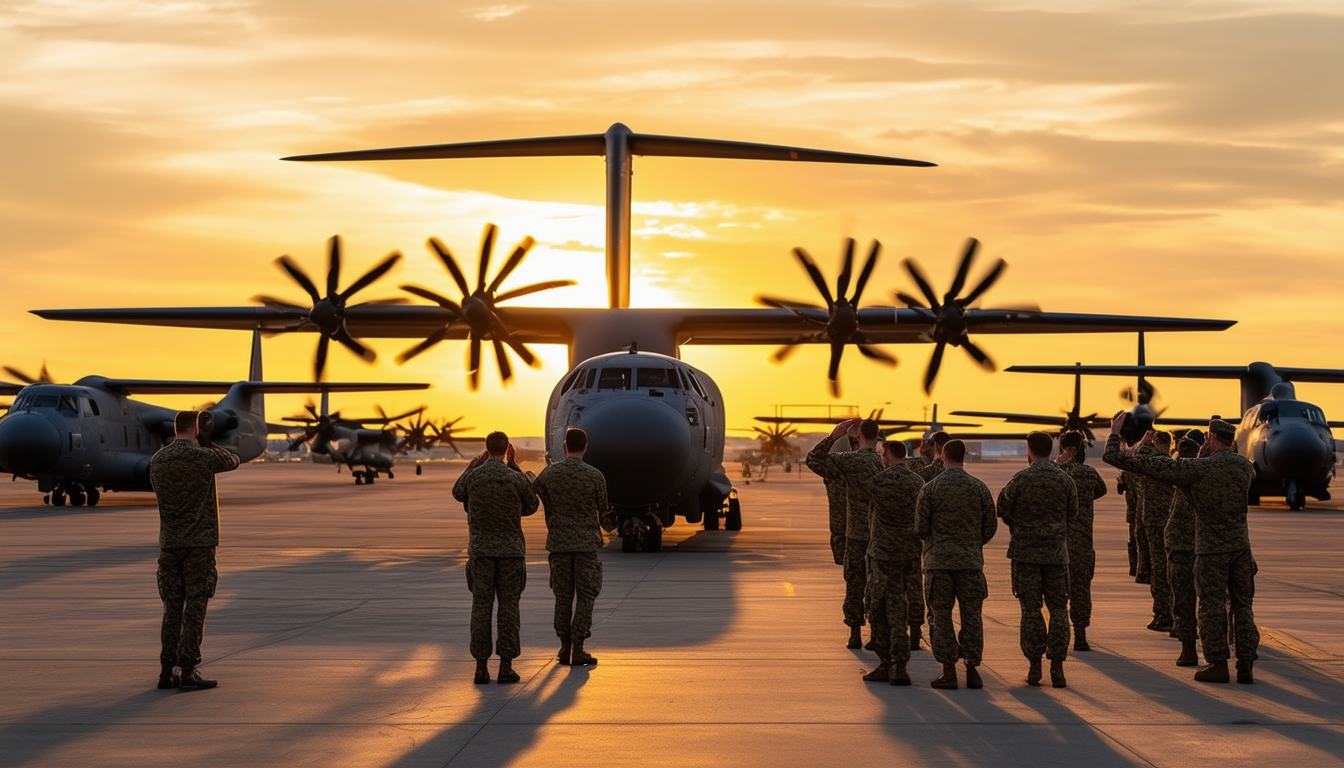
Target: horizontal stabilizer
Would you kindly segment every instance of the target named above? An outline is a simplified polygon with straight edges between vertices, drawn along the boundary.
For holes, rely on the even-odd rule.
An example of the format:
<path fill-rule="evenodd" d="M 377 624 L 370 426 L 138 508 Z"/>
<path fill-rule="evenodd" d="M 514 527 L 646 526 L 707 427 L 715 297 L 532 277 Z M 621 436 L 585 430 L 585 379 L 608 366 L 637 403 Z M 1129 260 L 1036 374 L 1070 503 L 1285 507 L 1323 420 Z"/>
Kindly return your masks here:
<path fill-rule="evenodd" d="M 954 415 L 968 416 L 980 418 L 997 418 L 1008 422 L 1046 425 L 1059 427 L 1064 421 L 1064 415 L 1057 416 L 1000 412 L 974 411 L 957 410 L 950 413 Z M 1088 426 L 1102 426 L 1109 425 L 1110 419 L 1099 419 L 1084 420 Z"/>

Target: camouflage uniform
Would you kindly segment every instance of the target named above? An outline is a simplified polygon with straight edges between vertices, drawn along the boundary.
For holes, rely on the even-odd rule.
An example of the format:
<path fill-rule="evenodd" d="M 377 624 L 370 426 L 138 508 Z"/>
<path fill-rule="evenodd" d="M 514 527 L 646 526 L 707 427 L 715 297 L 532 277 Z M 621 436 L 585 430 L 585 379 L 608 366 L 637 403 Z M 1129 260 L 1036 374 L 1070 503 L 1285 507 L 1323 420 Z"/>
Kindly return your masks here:
<path fill-rule="evenodd" d="M 823 478 L 828 504 L 828 517 L 831 549 L 835 564 L 843 567 L 845 548 L 845 533 L 847 513 L 845 493 L 839 483 L 833 485 L 831 480 Z"/>
<path fill-rule="evenodd" d="M 1167 561 L 1164 530 L 1170 513 L 1174 489 L 1171 485 L 1141 474 L 1136 480 L 1142 487 L 1138 517 L 1142 527 L 1137 532 L 1146 540 L 1150 566 L 1150 593 L 1152 597 L 1154 623 L 1164 625 L 1172 624 L 1172 594 L 1167 571 Z M 1167 455 L 1149 443 L 1145 443 L 1133 451 L 1140 456 L 1163 456 Z"/>
<path fill-rule="evenodd" d="M 578 457 L 570 456 L 549 466 L 535 479 L 534 488 L 544 508 L 548 533 L 546 545 L 549 552 L 550 585 L 555 595 L 554 629 L 562 642 L 573 638 L 582 640 L 589 636 L 594 603 L 602 588 L 602 565 L 596 552 L 604 543 L 601 530 L 613 531 L 617 524 L 608 502 L 605 480 L 601 472 Z"/>
<path fill-rule="evenodd" d="M 1122 472 L 1120 479 L 1125 487 L 1123 492 L 1126 497 L 1126 518 L 1129 528 L 1131 555 L 1131 569 L 1137 583 L 1151 583 L 1151 558 L 1148 551 L 1148 541 L 1140 517 L 1143 487 L 1140 477 L 1133 473 Z"/>
<path fill-rule="evenodd" d="M 1104 481 L 1093 467 L 1077 461 L 1071 461 L 1058 466 L 1074 481 L 1078 502 L 1078 517 L 1068 530 L 1069 615 L 1074 629 L 1085 629 L 1090 626 L 1090 617 L 1092 609 L 1091 585 L 1095 572 L 1096 553 L 1094 547 L 1094 502 L 1107 494 L 1107 488 Z"/>
<path fill-rule="evenodd" d="M 538 500 L 526 475 L 493 458 L 461 475 L 452 490 L 453 498 L 465 505 L 469 530 L 467 580 L 472 596 L 470 652 L 476 660 L 487 660 L 492 654 L 491 612 L 497 599 L 498 646 L 495 650 L 503 661 L 516 658 L 520 652 L 520 630 L 519 601 L 526 584 L 526 545 L 521 526 L 521 517 L 533 514 L 538 506 Z"/>
<path fill-rule="evenodd" d="M 1195 561 L 1195 515 L 1188 493 L 1182 489 L 1177 489 L 1173 496 L 1171 512 L 1163 535 L 1168 558 L 1168 578 L 1172 594 L 1173 631 L 1182 642 L 1195 641 L 1197 633 L 1197 597 L 1194 573 Z"/>
<path fill-rule="evenodd" d="M 1039 659 L 1043 653 L 1052 661 L 1063 661 L 1067 656 L 1070 633 L 1068 612 L 1069 586 L 1069 531 L 1076 523 L 1078 515 L 1078 494 L 1070 476 L 1048 459 L 1042 459 L 1016 474 L 1003 488 L 998 498 L 998 514 L 1009 528 L 1010 540 L 1007 555 L 1012 561 L 1012 585 L 1021 607 L 1020 644 L 1027 659 Z M 1042 601 L 1049 612 L 1049 630 L 1041 614 Z"/>
<path fill-rule="evenodd" d="M 1239 660 L 1255 660 L 1259 641 L 1253 613 L 1254 579 L 1257 568 L 1252 555 L 1247 524 L 1247 492 L 1254 477 L 1254 469 L 1249 461 L 1227 447 L 1205 458 L 1175 460 L 1165 456 L 1136 456 L 1120 450 L 1118 437 L 1108 439 L 1104 460 L 1116 466 L 1150 475 L 1185 492 L 1195 515 L 1195 576 L 1198 599 L 1198 634 L 1202 640 L 1205 659 L 1211 663 L 1227 661 L 1229 657 L 1227 603 L 1230 598 L 1236 629 L 1236 655 Z"/>
<path fill-rule="evenodd" d="M 925 481 L 931 480 L 944 470 L 945 466 L 942 460 L 936 458 L 928 461 L 922 461 L 919 466 L 911 469 Z"/>
<path fill-rule="evenodd" d="M 988 595 L 982 549 L 993 537 L 997 529 L 994 500 L 986 485 L 960 467 L 949 467 L 923 486 L 917 498 L 917 535 L 923 542 L 923 564 L 930 623 L 930 640 L 935 658 L 939 663 L 952 664 L 962 657 L 969 666 L 978 666 L 982 660 L 984 640 L 981 606 Z M 952 609 L 955 602 L 960 607 L 960 633 L 953 632 Z"/>
<path fill-rule="evenodd" d="M 915 533 L 916 501 L 924 480 L 898 463 L 879 472 L 873 479 L 868 556 L 867 601 L 874 649 L 883 663 L 906 664 L 910 658 L 909 635 L 905 630 L 907 624 L 919 625 L 923 623 L 924 604 L 921 598 L 917 604 L 910 603 L 908 584 L 920 574 L 920 545 Z"/>
<path fill-rule="evenodd" d="M 157 452 L 150 461 L 150 479 L 156 494 L 160 518 L 159 555 L 156 577 L 158 589 L 164 608 L 161 630 L 161 666 L 197 667 L 201 660 L 200 650 L 208 601 L 214 595 L 217 584 L 215 550 L 219 542 L 219 519 L 215 474 L 236 469 L 240 463 L 238 456 L 221 448 L 203 448 L 194 441 L 175 439 Z"/>
<path fill-rule="evenodd" d="M 819 442 L 806 457 L 806 465 L 817 474 L 843 488 L 846 502 L 846 544 L 843 568 L 846 589 L 843 610 L 845 624 L 852 627 L 862 626 L 865 622 L 864 600 L 867 580 L 866 556 L 869 540 L 869 511 L 873 478 L 883 469 L 881 460 L 872 448 L 833 454 L 829 452 L 837 439 L 828 436 Z"/>

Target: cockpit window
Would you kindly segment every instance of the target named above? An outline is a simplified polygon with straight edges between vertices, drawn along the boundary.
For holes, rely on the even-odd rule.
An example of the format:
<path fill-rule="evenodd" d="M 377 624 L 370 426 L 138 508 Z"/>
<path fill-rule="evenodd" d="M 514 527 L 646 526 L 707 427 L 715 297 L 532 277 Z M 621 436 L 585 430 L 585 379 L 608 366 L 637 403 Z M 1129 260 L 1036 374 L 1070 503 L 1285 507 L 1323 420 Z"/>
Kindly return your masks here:
<path fill-rule="evenodd" d="M 30 408 L 55 408 L 57 405 L 58 397 L 55 395 L 34 395 L 31 399 Z"/>
<path fill-rule="evenodd" d="M 675 386 L 672 378 L 673 370 L 666 368 L 638 368 L 637 373 L 637 387 L 641 389 L 654 387 L 663 388 L 671 388 Z"/>
<path fill-rule="evenodd" d="M 56 408 L 58 412 L 73 414 L 78 416 L 79 410 L 77 397 L 70 395 L 60 395 Z"/>
<path fill-rule="evenodd" d="M 604 368 L 601 372 L 598 382 L 597 388 L 600 390 L 605 389 L 613 389 L 626 390 L 631 388 L 631 376 L 632 370 L 629 368 Z"/>
<path fill-rule="evenodd" d="M 1260 407 L 1257 417 L 1257 422 L 1260 423 L 1277 420 L 1279 413 L 1277 404 L 1272 403 L 1268 403 Z"/>
<path fill-rule="evenodd" d="M 597 369 L 589 369 L 582 388 L 589 389 L 593 387 L 597 371 Z"/>
<path fill-rule="evenodd" d="M 90 398 L 86 400 L 86 410 L 94 416 L 99 416 L 99 409 L 96 401 Z"/>
<path fill-rule="evenodd" d="M 707 396 L 696 376 L 688 370 L 682 372 L 685 378 L 688 379 L 697 394 L 704 399 L 708 400 Z"/>
<path fill-rule="evenodd" d="M 561 394 L 568 392 L 583 373 L 583 369 L 576 369 L 565 381 L 561 390 Z"/>

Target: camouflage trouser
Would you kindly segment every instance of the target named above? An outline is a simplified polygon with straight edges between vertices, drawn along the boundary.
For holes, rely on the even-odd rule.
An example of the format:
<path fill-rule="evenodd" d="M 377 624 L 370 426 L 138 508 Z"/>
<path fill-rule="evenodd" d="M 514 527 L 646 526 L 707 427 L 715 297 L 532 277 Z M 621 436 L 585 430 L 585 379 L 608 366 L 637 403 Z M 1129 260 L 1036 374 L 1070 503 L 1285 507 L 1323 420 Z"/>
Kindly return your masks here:
<path fill-rule="evenodd" d="M 466 570 L 468 586 L 473 595 L 470 624 L 470 652 L 474 659 L 481 660 L 490 658 L 493 648 L 500 658 L 511 660 L 520 654 L 520 625 L 519 602 L 526 583 L 526 565 L 524 557 L 473 557 L 467 561 Z M 498 603 L 497 615 L 498 635 L 497 647 L 492 641 L 491 613 L 497 599 Z"/>
<path fill-rule="evenodd" d="M 889 561 L 869 558 L 868 562 L 867 599 L 869 621 L 871 625 L 871 637 L 875 652 L 883 663 L 906 664 L 910 659 L 909 636 L 905 626 L 916 614 L 910 612 L 907 587 L 911 573 L 918 573 L 919 560 Z"/>
<path fill-rule="evenodd" d="M 836 565 L 843 566 L 844 562 L 846 546 L 846 537 L 842 534 L 832 534 L 830 539 L 831 549 L 834 561 Z"/>
<path fill-rule="evenodd" d="M 917 627 L 924 624 L 927 610 L 923 591 L 924 587 L 922 563 L 920 558 L 911 559 L 912 566 L 906 573 L 905 591 L 908 604 L 908 613 L 907 620 L 909 625 Z"/>
<path fill-rule="evenodd" d="M 1247 550 L 1196 556 L 1195 573 L 1198 596 L 1198 629 L 1206 660 L 1210 662 L 1225 661 L 1229 659 L 1227 603 L 1230 599 L 1236 634 L 1236 655 L 1238 659 L 1256 660 L 1259 637 L 1253 614 L 1254 580 L 1258 569 L 1251 552 Z"/>
<path fill-rule="evenodd" d="M 1020 644 L 1024 656 L 1029 659 L 1039 659 L 1044 653 L 1052 662 L 1066 659 L 1070 635 L 1069 619 L 1067 605 L 1069 597 L 1068 566 L 1029 563 L 1013 560 L 1011 564 L 1012 587 L 1021 607 Z M 1043 602 L 1049 614 L 1048 629 L 1041 612 Z"/>
<path fill-rule="evenodd" d="M 978 666 L 982 660 L 984 641 L 982 606 L 988 595 L 987 584 L 982 568 L 962 570 L 925 570 L 925 594 L 929 612 L 929 634 L 934 657 L 939 663 L 950 664 L 964 658 L 968 666 Z M 955 633 L 951 614 L 954 602 L 959 606 L 960 630 Z"/>
<path fill-rule="evenodd" d="M 1095 574 L 1096 555 L 1094 549 L 1076 550 L 1070 547 L 1068 568 L 1069 584 L 1069 614 L 1073 628 L 1084 629 L 1090 626 L 1090 618 L 1092 610 L 1091 584 Z"/>
<path fill-rule="evenodd" d="M 555 595 L 554 627 L 557 635 L 562 641 L 582 640 L 590 636 L 594 603 L 602 588 L 603 576 L 602 564 L 597 552 L 553 552 L 549 554 L 550 586 Z"/>
<path fill-rule="evenodd" d="M 201 647 L 208 601 L 214 595 L 217 583 L 217 573 L 214 547 L 162 549 L 158 558 L 157 585 L 164 608 L 161 629 L 161 648 L 160 663 L 164 666 L 194 667 L 201 662 Z"/>
<path fill-rule="evenodd" d="M 1135 542 L 1136 550 L 1137 567 L 1136 580 L 1141 581 L 1148 581 L 1151 577 L 1151 558 L 1149 552 L 1149 543 L 1144 526 L 1132 522 L 1131 527 L 1131 539 Z"/>
<path fill-rule="evenodd" d="M 1172 622 L 1172 593 L 1167 571 L 1167 557 L 1165 549 L 1165 535 L 1162 527 L 1145 526 L 1144 530 L 1148 543 L 1148 551 L 1151 562 L 1150 571 L 1150 593 L 1152 597 L 1154 620 L 1161 624 Z"/>
<path fill-rule="evenodd" d="M 869 545 L 868 541 L 847 538 L 843 569 L 843 575 L 846 587 L 842 608 L 845 624 L 852 627 L 863 626 L 865 622 L 865 608 L 864 601 L 867 577 L 866 551 Z"/>
<path fill-rule="evenodd" d="M 1193 642 L 1197 635 L 1197 596 L 1194 572 L 1196 557 L 1192 550 L 1168 550 L 1168 580 L 1171 586 L 1172 600 L 1173 629 L 1178 639 L 1184 642 Z"/>
<path fill-rule="evenodd" d="M 1137 545 L 1134 534 L 1134 526 L 1132 522 L 1129 525 L 1129 537 L 1127 542 L 1127 546 L 1129 567 L 1129 575 L 1137 577 L 1138 571 L 1138 558 Z"/>

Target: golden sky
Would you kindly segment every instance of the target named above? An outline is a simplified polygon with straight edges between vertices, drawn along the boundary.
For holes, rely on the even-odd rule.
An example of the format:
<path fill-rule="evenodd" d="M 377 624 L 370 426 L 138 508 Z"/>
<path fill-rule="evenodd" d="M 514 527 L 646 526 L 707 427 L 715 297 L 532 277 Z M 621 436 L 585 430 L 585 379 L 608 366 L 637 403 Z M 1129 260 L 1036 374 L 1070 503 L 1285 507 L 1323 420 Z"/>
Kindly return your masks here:
<path fill-rule="evenodd" d="M 982 271 L 998 256 L 1012 264 L 984 305 L 1036 303 L 1045 309 L 1239 319 L 1231 332 L 1151 336 L 1150 363 L 1344 367 L 1344 14 L 1338 2 L 880 2 L 670 2 L 562 0 L 546 3 L 0 0 L 0 361 L 35 371 L 45 360 L 56 375 L 234 379 L 246 373 L 246 333 L 48 323 L 25 313 L 32 308 L 246 304 L 253 294 L 303 295 L 271 262 L 287 252 L 315 275 L 325 270 L 325 239 L 338 232 L 346 239 L 346 284 L 394 248 L 409 258 L 361 298 L 396 295 L 405 281 L 448 293 L 449 278 L 423 245 L 437 235 L 472 267 L 484 222 L 501 226 L 499 252 L 530 234 L 540 243 L 506 287 L 570 276 L 582 284 L 520 301 L 561 306 L 603 306 L 603 159 L 595 157 L 315 165 L 279 162 L 286 154 L 600 131 L 619 120 L 639 132 L 769 142 L 933 160 L 933 170 L 650 158 L 636 160 L 633 306 L 751 306 L 758 291 L 812 299 L 813 290 L 789 250 L 805 246 L 834 280 L 842 237 L 882 241 L 883 256 L 864 299 L 892 304 L 891 290 L 914 288 L 898 262 L 914 256 L 944 290 L 967 236 L 982 239 Z M 546 396 L 566 368 L 563 348 L 541 348 L 543 368 L 522 371 L 508 390 L 487 374 L 481 393 L 466 392 L 463 342 L 444 343 L 402 368 L 392 361 L 412 340 L 373 340 L 380 362 L 371 367 L 334 348 L 329 378 L 433 381 L 431 392 L 344 398 L 343 411 L 428 404 L 439 417 L 466 414 L 474 426 L 539 435 Z M 731 426 L 779 404 L 827 402 L 824 347 L 812 347 L 775 367 L 768 347 L 682 349 L 724 387 Z M 1071 402 L 1069 380 L 983 372 L 951 349 L 934 397 L 941 407 L 1055 412 Z M 919 388 L 929 346 L 891 347 L 902 363 L 894 372 L 847 352 L 841 402 L 917 416 L 930 401 Z M 998 363 L 1132 363 L 1133 336 L 982 337 Z M 1237 411 L 1236 383 L 1158 381 L 1164 403 L 1183 416 Z M 268 379 L 307 379 L 316 336 L 295 334 L 265 341 Z M 1083 412 L 1115 410 L 1122 379 L 1085 380 Z M 1299 394 L 1344 420 L 1344 385 L 1299 385 Z M 296 408 L 302 399 L 273 399 L 272 417 Z"/>

